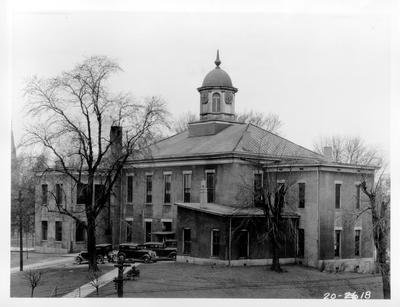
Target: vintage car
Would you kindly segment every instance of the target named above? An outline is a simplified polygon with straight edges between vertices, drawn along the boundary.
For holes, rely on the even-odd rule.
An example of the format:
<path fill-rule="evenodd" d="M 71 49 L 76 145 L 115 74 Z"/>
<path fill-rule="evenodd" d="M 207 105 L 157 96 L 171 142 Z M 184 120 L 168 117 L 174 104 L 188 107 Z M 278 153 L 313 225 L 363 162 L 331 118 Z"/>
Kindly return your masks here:
<path fill-rule="evenodd" d="M 103 263 L 107 260 L 108 262 L 115 261 L 116 259 L 116 255 L 113 256 L 113 251 L 112 244 L 108 244 L 107 243 L 103 244 L 97 244 L 96 247 L 97 263 Z M 85 261 L 88 261 L 88 251 L 81 251 L 75 259 L 75 262 L 79 264 Z"/>
<path fill-rule="evenodd" d="M 146 249 L 143 248 L 143 246 L 136 243 L 123 243 L 119 245 L 119 248 L 117 256 L 117 257 L 124 260 L 139 260 L 148 263 L 156 260 L 156 255 L 154 251 Z"/>
<path fill-rule="evenodd" d="M 176 258 L 177 250 L 176 245 L 176 241 L 174 240 L 167 240 L 169 241 L 161 242 L 147 242 L 141 245 L 146 249 L 154 251 L 156 254 L 157 259 L 170 259 L 175 260 Z M 175 246 L 173 246 L 174 244 L 175 242 Z"/>

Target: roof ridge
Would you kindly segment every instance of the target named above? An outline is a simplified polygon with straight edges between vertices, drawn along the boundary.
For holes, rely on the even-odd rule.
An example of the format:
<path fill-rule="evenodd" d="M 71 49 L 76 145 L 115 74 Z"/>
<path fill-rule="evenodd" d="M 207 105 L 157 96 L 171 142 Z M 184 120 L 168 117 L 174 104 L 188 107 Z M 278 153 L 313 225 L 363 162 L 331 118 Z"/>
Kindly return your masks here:
<path fill-rule="evenodd" d="M 261 127 L 255 125 L 251 123 L 248 124 L 251 125 L 259 129 L 263 130 L 263 131 L 273 135 L 286 141 L 297 146 L 302 148 L 303 149 L 319 156 L 322 158 L 324 158 L 324 156 L 303 146 L 293 142 L 277 134 L 267 130 Z"/>
<path fill-rule="evenodd" d="M 248 130 L 250 124 L 248 122 L 246 126 L 246 128 L 243 132 L 237 143 L 234 147 L 232 151 L 235 152 L 238 146 L 242 140 L 246 131 Z"/>

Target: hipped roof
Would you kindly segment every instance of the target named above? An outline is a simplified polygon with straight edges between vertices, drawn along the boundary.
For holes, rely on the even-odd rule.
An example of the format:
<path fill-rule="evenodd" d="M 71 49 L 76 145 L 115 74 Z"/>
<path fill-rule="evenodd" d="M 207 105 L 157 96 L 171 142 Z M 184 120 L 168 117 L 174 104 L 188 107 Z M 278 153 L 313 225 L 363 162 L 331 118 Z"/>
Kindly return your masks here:
<path fill-rule="evenodd" d="M 302 159 L 314 162 L 328 162 L 325 157 L 317 153 L 307 149 L 273 133 L 267 131 L 252 124 L 231 122 L 223 130 L 215 134 L 198 136 L 190 136 L 188 130 L 160 141 L 151 146 L 151 159 L 163 159 L 185 157 L 196 157 L 221 154 L 259 155 L 266 158 L 277 159 L 291 158 Z"/>

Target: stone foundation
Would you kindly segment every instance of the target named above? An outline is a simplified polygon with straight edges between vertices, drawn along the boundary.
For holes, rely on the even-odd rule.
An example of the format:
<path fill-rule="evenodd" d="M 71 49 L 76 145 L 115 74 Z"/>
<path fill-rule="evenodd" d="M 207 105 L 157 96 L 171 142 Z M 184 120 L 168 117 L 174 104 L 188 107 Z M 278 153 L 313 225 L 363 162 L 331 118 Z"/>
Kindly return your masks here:
<path fill-rule="evenodd" d="M 225 260 L 210 258 L 199 258 L 187 256 L 182 256 L 178 255 L 176 261 L 183 263 L 189 263 L 203 265 L 207 265 L 240 266 L 263 266 L 272 264 L 272 259 L 245 259 L 231 260 L 229 264 L 229 260 Z M 295 258 L 280 258 L 280 264 L 292 264 L 296 263 Z"/>
<path fill-rule="evenodd" d="M 355 259 L 339 259 L 319 260 L 318 264 L 318 268 L 322 271 L 327 272 L 341 272 L 345 271 L 345 272 L 368 273 L 375 273 L 375 266 L 373 258 L 357 258 Z"/>

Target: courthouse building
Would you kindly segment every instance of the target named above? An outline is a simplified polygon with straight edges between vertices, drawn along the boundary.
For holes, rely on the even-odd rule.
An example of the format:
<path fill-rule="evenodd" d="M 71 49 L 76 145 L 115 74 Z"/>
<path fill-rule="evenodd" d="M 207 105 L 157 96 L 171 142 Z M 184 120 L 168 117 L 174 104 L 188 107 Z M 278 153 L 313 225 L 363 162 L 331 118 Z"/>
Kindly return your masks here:
<path fill-rule="evenodd" d="M 282 217 L 295 222 L 297 228 L 294 236 L 288 234 L 280 249 L 281 261 L 285 263 L 300 262 L 311 266 L 332 265 L 347 269 L 367 270 L 372 261 L 373 247 L 370 216 L 365 214 L 356 219 L 356 213 L 363 209 L 366 203 L 359 186 L 362 175 L 373 181 L 374 167 L 333 163 L 328 147 L 325 155 L 321 155 L 254 125 L 237 122 L 235 112 L 237 89 L 226 72 L 220 68 L 221 62 L 218 55 L 215 63 L 216 67 L 207 74 L 198 90 L 199 98 L 200 121 L 189 123 L 187 130 L 160 141 L 152 146 L 150 157 L 139 160 L 131 160 L 126 164 L 114 197 L 112 198 L 108 212 L 104 214 L 105 231 L 99 231 L 98 242 L 110 242 L 116 246 L 122 242 L 161 241 L 167 239 L 176 239 L 179 243 L 177 261 L 234 265 L 266 264 L 271 262 L 272 254 L 268 241 L 262 239 L 254 221 L 262 221 L 263 211 L 253 203 L 255 188 L 264 185 L 273 178 L 277 185 L 285 185 L 288 189 Z M 47 214 L 38 210 L 36 217 L 36 246 L 43 251 L 74 251 L 84 248 L 85 236 L 70 218 Z M 69 202 L 78 204 L 76 193 L 71 192 Z M 42 184 L 48 185 L 55 185 L 53 180 Z"/>

